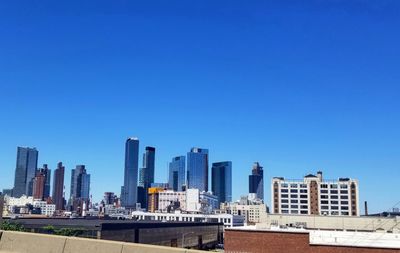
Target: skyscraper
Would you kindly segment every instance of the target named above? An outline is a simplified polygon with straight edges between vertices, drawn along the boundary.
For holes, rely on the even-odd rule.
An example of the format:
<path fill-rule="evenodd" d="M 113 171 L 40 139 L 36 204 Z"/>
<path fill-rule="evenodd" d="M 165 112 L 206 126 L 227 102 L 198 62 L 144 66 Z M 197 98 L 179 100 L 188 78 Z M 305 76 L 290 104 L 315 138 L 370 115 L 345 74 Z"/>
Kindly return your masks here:
<path fill-rule="evenodd" d="M 185 179 L 185 156 L 178 156 L 173 158 L 171 162 L 169 164 L 169 179 L 168 181 L 169 187 L 175 191 L 182 191 L 185 184 L 186 184 Z"/>
<path fill-rule="evenodd" d="M 187 175 L 188 187 L 186 188 L 191 188 L 198 189 L 201 191 L 208 191 L 208 149 L 192 148 L 190 152 L 187 153 Z"/>
<path fill-rule="evenodd" d="M 48 167 L 47 163 L 42 166 L 44 167 L 37 170 L 36 173 L 35 177 L 33 181 L 33 189 L 32 194 L 35 200 L 36 199 L 40 199 L 44 200 L 50 197 L 50 188 L 51 172 L 48 168 Z"/>
<path fill-rule="evenodd" d="M 124 180 L 124 186 L 120 189 L 122 189 L 121 194 L 121 201 L 123 207 L 134 208 L 137 202 L 137 190 L 138 170 L 139 142 L 138 138 L 128 138 L 125 145 L 125 157 Z"/>
<path fill-rule="evenodd" d="M 138 199 L 140 199 L 141 200 L 137 202 L 140 202 L 142 207 L 143 208 L 147 207 L 147 192 L 149 187 L 150 189 L 151 184 L 154 183 L 155 160 L 155 149 L 156 148 L 147 146 L 145 149 L 145 153 L 143 155 L 143 167 L 140 169 L 139 186 L 143 187 L 143 191 L 140 191 L 140 193 L 143 195 L 139 196 L 139 192 L 138 190 Z"/>
<path fill-rule="evenodd" d="M 264 200 L 264 193 L 263 174 L 263 167 L 260 166 L 258 162 L 255 162 L 253 166 L 252 173 L 249 177 L 249 193 L 255 193 L 259 199 Z"/>
<path fill-rule="evenodd" d="M 227 161 L 225 162 L 221 162 L 213 163 L 212 166 L 212 191 L 214 195 L 218 197 L 219 203 L 230 202 L 232 201 L 232 163 L 231 161 Z"/>
<path fill-rule="evenodd" d="M 62 162 L 57 163 L 57 168 L 54 172 L 53 187 L 53 191 L 52 198 L 53 202 L 56 206 L 56 210 L 64 210 L 64 201 L 65 203 L 64 196 L 64 180 L 65 168 L 62 164 Z"/>
<path fill-rule="evenodd" d="M 17 156 L 15 176 L 14 186 L 13 193 L 13 197 L 20 197 L 23 195 L 31 196 L 32 194 L 33 181 L 37 168 L 38 156 L 38 152 L 35 148 L 23 147 L 17 147 Z"/>
<path fill-rule="evenodd" d="M 82 205 L 85 201 L 87 205 L 89 200 L 90 194 L 90 175 L 89 173 L 88 175 L 86 170 L 85 165 L 77 165 L 76 168 L 71 170 L 71 184 L 70 193 L 69 208 L 72 210 L 77 210 L 80 206 L 82 209 Z"/>

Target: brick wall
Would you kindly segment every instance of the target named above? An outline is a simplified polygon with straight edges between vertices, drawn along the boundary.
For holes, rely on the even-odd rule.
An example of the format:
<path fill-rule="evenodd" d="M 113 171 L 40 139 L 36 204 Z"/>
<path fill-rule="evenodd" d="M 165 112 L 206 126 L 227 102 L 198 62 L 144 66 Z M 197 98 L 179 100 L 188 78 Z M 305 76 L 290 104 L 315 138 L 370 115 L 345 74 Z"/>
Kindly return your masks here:
<path fill-rule="evenodd" d="M 251 231 L 225 230 L 225 252 L 228 253 L 400 253 L 400 250 L 396 249 L 359 248 L 353 247 L 316 246 L 314 245 L 309 245 L 309 233 L 303 233 L 278 232 L 272 231 Z"/>

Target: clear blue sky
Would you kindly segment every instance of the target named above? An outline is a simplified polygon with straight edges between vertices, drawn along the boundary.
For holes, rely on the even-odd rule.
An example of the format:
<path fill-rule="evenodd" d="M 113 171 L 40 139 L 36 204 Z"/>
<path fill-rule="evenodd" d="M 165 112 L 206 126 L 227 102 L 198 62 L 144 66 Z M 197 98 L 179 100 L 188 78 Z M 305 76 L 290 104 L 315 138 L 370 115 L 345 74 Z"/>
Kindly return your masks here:
<path fill-rule="evenodd" d="M 63 1 L 4 1 L 0 6 L 0 189 L 13 186 L 17 145 L 32 146 L 39 149 L 39 164 L 48 163 L 53 170 L 58 161 L 63 161 L 67 167 L 66 188 L 69 193 L 70 171 L 77 164 L 85 164 L 92 175 L 92 192 L 97 201 L 105 190 L 119 193 L 123 178 L 124 142 L 128 136 L 139 136 L 142 152 L 146 145 L 156 146 L 156 181 L 165 181 L 167 177 L 167 164 L 173 156 L 184 155 L 193 146 L 209 148 L 211 162 L 229 160 L 233 162 L 233 192 L 235 200 L 248 191 L 248 175 L 255 160 L 265 167 L 265 191 L 269 205 L 271 176 L 298 178 L 322 168 L 327 178 L 350 177 L 360 179 L 360 201 L 368 200 L 372 211 L 386 210 L 399 201 L 400 157 L 400 86 L 400 2 L 384 0 L 256 1 L 173 1 Z"/>

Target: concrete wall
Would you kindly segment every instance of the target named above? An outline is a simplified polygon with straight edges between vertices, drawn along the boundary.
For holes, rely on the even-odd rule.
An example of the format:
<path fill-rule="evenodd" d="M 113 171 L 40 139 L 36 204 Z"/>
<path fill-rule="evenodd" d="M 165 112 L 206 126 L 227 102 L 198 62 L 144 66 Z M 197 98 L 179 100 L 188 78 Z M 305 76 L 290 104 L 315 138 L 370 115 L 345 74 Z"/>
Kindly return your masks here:
<path fill-rule="evenodd" d="M 330 253 L 400 253 L 400 249 L 389 249 L 366 247 L 335 246 L 327 245 L 310 245 L 309 232 L 287 232 L 247 230 L 225 230 L 225 253 L 251 252 L 252 253 Z"/>
<path fill-rule="evenodd" d="M 164 253 L 194 253 L 205 252 L 203 251 L 191 250 L 167 247 L 119 242 L 110 241 L 59 236 L 29 233 L 5 231 L 0 231 L 0 253 L 4 252 L 11 253 L 15 252 L 18 253 L 78 253 L 82 252 L 89 253 Z"/>

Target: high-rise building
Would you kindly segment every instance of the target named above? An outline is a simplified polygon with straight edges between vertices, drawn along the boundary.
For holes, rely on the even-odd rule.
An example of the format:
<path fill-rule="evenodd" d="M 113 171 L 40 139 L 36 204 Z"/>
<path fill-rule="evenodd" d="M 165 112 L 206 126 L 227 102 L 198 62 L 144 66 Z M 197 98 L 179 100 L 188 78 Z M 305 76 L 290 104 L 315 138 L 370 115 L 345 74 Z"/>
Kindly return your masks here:
<path fill-rule="evenodd" d="M 155 148 L 153 147 L 147 147 L 145 148 L 145 152 L 143 155 L 143 167 L 140 169 L 139 186 L 143 187 L 145 193 L 149 190 L 147 189 L 150 188 L 152 183 L 154 183 L 155 160 Z M 141 196 L 140 195 L 142 202 L 141 200 L 142 207 L 147 207 L 147 194 L 145 194 Z"/>
<path fill-rule="evenodd" d="M 59 162 L 55 171 L 54 170 L 53 187 L 52 198 L 53 202 L 56 206 L 56 210 L 64 210 L 64 205 L 65 201 L 64 196 L 64 180 L 65 168 L 62 164 L 62 162 Z"/>
<path fill-rule="evenodd" d="M 175 191 L 181 191 L 183 190 L 186 183 L 185 180 L 185 156 L 178 156 L 173 158 L 171 162 L 169 164 L 169 181 L 168 179 L 169 188 L 174 190 Z"/>
<path fill-rule="evenodd" d="M 124 186 L 120 189 L 122 189 L 121 194 L 122 207 L 133 208 L 136 206 L 137 200 L 137 191 L 138 171 L 139 149 L 139 142 L 138 138 L 128 138 L 125 145 L 125 157 L 124 180 Z"/>
<path fill-rule="evenodd" d="M 48 168 L 48 167 L 47 163 L 42 166 L 44 167 L 37 170 L 36 173 L 35 177 L 33 181 L 33 189 L 32 194 L 35 200 L 36 199 L 44 200 L 50 197 L 50 188 L 51 172 Z"/>
<path fill-rule="evenodd" d="M 115 194 L 113 193 L 115 192 L 105 192 L 104 195 L 104 204 L 107 205 L 112 205 L 116 202 L 117 198 Z"/>
<path fill-rule="evenodd" d="M 24 195 L 31 196 L 32 194 L 33 181 L 37 168 L 38 156 L 38 152 L 36 148 L 22 147 L 17 147 L 17 158 L 16 165 L 15 178 L 13 192 L 13 196 L 18 198 Z"/>
<path fill-rule="evenodd" d="M 83 203 L 86 202 L 87 205 L 89 200 L 90 194 L 90 175 L 89 173 L 88 175 L 86 170 L 85 165 L 77 165 L 76 168 L 71 170 L 71 180 L 70 197 L 69 206 L 71 210 L 77 210 L 79 206 L 82 210 Z"/>
<path fill-rule="evenodd" d="M 252 173 L 249 177 L 249 193 L 255 193 L 259 199 L 264 200 L 264 186 L 263 173 L 263 169 L 258 162 L 255 162 L 253 166 Z"/>
<path fill-rule="evenodd" d="M 312 215 L 354 216 L 359 216 L 359 202 L 358 181 L 354 179 L 344 178 L 340 178 L 337 180 L 323 180 L 322 176 L 322 172 L 318 172 L 317 175 L 310 174 L 305 176 L 302 180 L 287 180 L 282 177 L 274 177 L 271 184 L 272 196 L 272 213 L 277 214 Z"/>
<path fill-rule="evenodd" d="M 208 149 L 196 148 L 192 148 L 190 152 L 187 153 L 187 188 L 197 189 L 207 192 L 208 190 Z"/>
<path fill-rule="evenodd" d="M 33 180 L 33 198 L 36 200 L 40 199 L 41 200 L 45 199 L 44 198 L 45 177 L 44 175 L 39 172 L 41 171 L 37 171 L 35 178 Z"/>
<path fill-rule="evenodd" d="M 230 202 L 232 201 L 232 163 L 231 161 L 227 161 L 225 162 L 221 162 L 213 163 L 212 166 L 212 191 L 214 195 L 218 197 L 219 203 Z"/>

